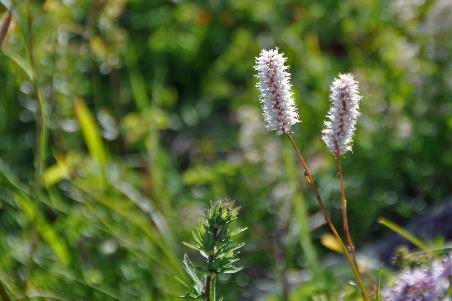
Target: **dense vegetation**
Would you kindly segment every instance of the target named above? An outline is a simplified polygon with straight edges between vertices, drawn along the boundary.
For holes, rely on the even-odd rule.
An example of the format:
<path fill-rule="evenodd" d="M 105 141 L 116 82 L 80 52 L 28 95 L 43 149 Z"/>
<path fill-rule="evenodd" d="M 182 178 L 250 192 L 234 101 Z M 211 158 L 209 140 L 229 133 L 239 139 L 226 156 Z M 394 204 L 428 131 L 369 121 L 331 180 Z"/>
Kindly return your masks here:
<path fill-rule="evenodd" d="M 183 254 L 188 252 L 195 263 L 203 259 L 181 243 L 191 241 L 191 230 L 197 226 L 212 201 L 231 197 L 240 208 L 237 226 L 249 228 L 239 236 L 245 244 L 239 256 L 242 272 L 218 277 L 218 292 L 226 300 L 336 300 L 345 293 L 351 301 L 359 298 L 354 286 L 346 284 L 353 278 L 340 256 L 336 255 L 313 194 L 308 188 L 288 141 L 265 130 L 256 88 L 255 59 L 261 49 L 279 46 L 287 56 L 302 124 L 294 126 L 294 135 L 309 163 L 335 221 L 340 224 L 340 201 L 335 162 L 320 138 L 328 103 L 329 83 L 341 72 L 352 72 L 360 82 L 363 100 L 352 152 L 342 158 L 349 203 L 349 222 L 359 252 L 392 232 L 377 222 L 380 216 L 404 225 L 450 199 L 452 183 L 452 4 L 449 0 L 277 1 L 232 0 L 228 1 L 68 0 L 0 0 L 1 27 L 7 23 L 9 10 L 13 14 L 0 49 L 0 277 L 1 294 L 36 300 L 174 300 L 185 292 L 177 278 L 188 280 L 182 264 Z M 381 263 L 376 254 L 364 256 L 368 273 L 375 283 Z M 422 237 L 427 243 L 443 248 L 448 234 L 444 237 Z M 390 279 L 394 267 L 384 266 L 383 279 Z"/>

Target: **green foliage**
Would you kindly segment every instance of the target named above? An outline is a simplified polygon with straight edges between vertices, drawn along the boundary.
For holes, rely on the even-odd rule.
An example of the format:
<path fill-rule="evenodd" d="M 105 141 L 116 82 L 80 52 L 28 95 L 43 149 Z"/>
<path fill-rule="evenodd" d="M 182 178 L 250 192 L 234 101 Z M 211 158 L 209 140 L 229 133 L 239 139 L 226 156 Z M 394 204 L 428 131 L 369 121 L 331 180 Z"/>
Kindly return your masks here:
<path fill-rule="evenodd" d="M 205 295 L 206 289 L 205 285 L 206 281 L 206 275 L 202 278 L 204 279 L 200 280 L 195 269 L 188 256 L 188 255 L 184 254 L 183 265 L 184 263 L 184 268 L 190 277 L 193 282 L 193 286 L 192 287 L 181 280 L 178 280 L 189 290 L 181 297 L 190 300 L 201 300 Z"/>
<path fill-rule="evenodd" d="M 243 268 L 235 266 L 238 260 L 239 249 L 244 246 L 244 243 L 237 243 L 234 237 L 240 233 L 246 230 L 246 228 L 236 228 L 236 221 L 238 216 L 239 208 L 234 206 L 234 202 L 229 200 L 220 200 L 212 202 L 210 208 L 206 211 L 204 220 L 199 225 L 193 232 L 194 244 L 184 243 L 187 246 L 199 252 L 206 259 L 206 265 L 203 271 L 204 277 L 200 280 L 195 269 L 188 256 L 184 254 L 184 267 L 193 282 L 193 289 L 189 290 L 184 296 L 184 298 L 199 300 L 207 294 L 211 293 L 206 291 L 210 288 L 215 292 L 216 290 L 215 286 L 216 280 L 219 274 L 233 274 L 238 272 Z M 215 297 L 212 299 L 207 299 L 215 301 Z M 208 280 L 212 283 L 207 284 Z M 190 287 L 184 283 L 187 288 Z"/>
<path fill-rule="evenodd" d="M 380 215 L 402 225 L 450 198 L 452 154 L 451 84 L 452 38 L 448 0 L 424 1 L 296 1 L 242 0 L 220 1 L 76 0 L 0 0 L 0 19 L 12 7 L 12 20 L 0 51 L 0 281 L 10 299 L 113 300 L 171 301 L 184 293 L 174 278 L 187 276 L 179 261 L 184 252 L 178 241 L 188 241 L 196 221 L 210 200 L 228 196 L 241 201 L 241 223 L 250 229 L 242 234 L 246 245 L 239 261 L 247 269 L 218 277 L 218 294 L 229 300 L 261 298 L 280 300 L 286 286 L 290 298 L 297 300 L 339 300 L 345 294 L 356 300 L 355 288 L 344 285 L 352 276 L 339 261 L 330 272 L 320 269 L 335 256 L 320 243 L 327 229 L 319 226 L 318 207 L 311 192 L 298 182 L 303 175 L 294 162 L 293 151 L 279 139 L 264 132 L 255 86 L 254 59 L 261 49 L 278 45 L 287 55 L 302 123 L 293 129 L 295 138 L 302 147 L 333 216 L 338 221 L 338 191 L 334 160 L 325 151 L 320 132 L 328 104 L 328 86 L 338 72 L 353 72 L 361 84 L 364 97 L 353 153 L 343 159 L 348 198 L 350 227 L 357 246 L 371 245 L 391 231 L 376 222 Z M 208 267 L 195 265 L 196 274 L 206 273 Z M 446 247 L 444 239 L 439 238 L 435 247 Z M 384 278 L 392 276 L 389 268 L 385 268 Z M 223 258 L 210 268 L 217 269 Z"/>
<path fill-rule="evenodd" d="M 375 294 L 376 296 L 376 301 L 381 301 L 382 296 L 381 295 L 381 287 L 383 268 L 380 268 L 380 271 L 378 272 L 377 287 Z"/>
<path fill-rule="evenodd" d="M 423 251 L 426 252 L 429 250 L 429 246 L 421 240 L 408 231 L 389 220 L 384 218 L 380 218 L 379 217 L 378 222 L 406 239 L 418 248 Z"/>

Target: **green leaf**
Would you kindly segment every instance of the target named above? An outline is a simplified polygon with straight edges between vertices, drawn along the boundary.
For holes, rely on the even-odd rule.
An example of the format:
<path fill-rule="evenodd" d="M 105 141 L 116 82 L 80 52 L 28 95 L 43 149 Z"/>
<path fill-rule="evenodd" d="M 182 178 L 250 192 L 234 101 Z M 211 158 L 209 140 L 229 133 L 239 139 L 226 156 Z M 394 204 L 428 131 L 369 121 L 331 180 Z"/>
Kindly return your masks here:
<path fill-rule="evenodd" d="M 107 156 L 99 130 L 94 118 L 81 98 L 77 97 L 75 101 L 75 111 L 87 146 L 91 155 L 97 162 L 104 171 L 107 163 Z"/>
<path fill-rule="evenodd" d="M 70 257 L 68 249 L 64 241 L 59 238 L 59 235 L 51 225 L 47 221 L 39 210 L 35 200 L 29 193 L 27 188 L 12 176 L 12 172 L 0 161 L 0 182 L 4 187 L 8 187 L 13 194 L 16 202 L 22 210 L 29 221 L 31 222 L 36 220 L 38 232 L 53 250 L 55 254 L 62 264 L 66 266 L 70 265 Z"/>
<path fill-rule="evenodd" d="M 237 230 L 232 231 L 230 235 L 233 236 L 235 236 L 247 230 L 248 228 L 246 227 L 242 227 L 244 228 L 235 229 Z"/>
<path fill-rule="evenodd" d="M 226 274 L 231 274 L 236 273 L 242 270 L 244 268 L 242 267 L 234 267 L 223 271 L 222 272 Z"/>
<path fill-rule="evenodd" d="M 82 189 L 80 184 L 76 184 L 81 192 L 97 203 L 99 203 L 124 218 L 139 229 L 156 245 L 161 249 L 162 253 L 166 255 L 166 257 L 172 265 L 172 269 L 182 272 L 179 262 L 166 240 L 162 238 L 160 234 L 155 227 L 149 227 L 149 218 L 140 211 L 138 211 L 134 203 L 127 198 L 121 196 L 117 197 L 108 196 L 96 194 L 95 189 L 90 190 Z"/>
<path fill-rule="evenodd" d="M 378 223 L 382 224 L 388 228 L 406 239 L 423 251 L 428 252 L 429 250 L 429 246 L 424 242 L 408 231 L 391 221 L 385 218 L 382 217 L 378 219 Z"/>
<path fill-rule="evenodd" d="M 25 195 L 21 194 L 16 194 L 15 199 L 22 209 L 27 217 L 31 221 L 36 220 L 39 234 L 40 234 L 53 250 L 57 257 L 61 262 L 65 266 L 69 266 L 70 262 L 70 257 L 68 249 L 63 241 L 59 238 L 59 234 L 56 232 L 52 226 L 48 224 L 44 217 L 38 210 L 34 202 Z"/>
<path fill-rule="evenodd" d="M 219 247 L 217 252 L 219 257 L 220 256 L 223 254 L 226 254 L 237 250 L 245 245 L 245 243 L 237 243 L 239 244 L 233 243 L 228 243 Z"/>
<path fill-rule="evenodd" d="M 59 182 L 63 179 L 67 178 L 68 174 L 69 176 L 69 171 L 66 165 L 61 165 L 57 163 L 53 165 L 45 170 L 42 176 L 42 180 L 45 187 L 49 187 Z"/>
<path fill-rule="evenodd" d="M 129 72 L 129 76 L 133 95 L 136 104 L 139 111 L 143 111 L 149 106 L 150 102 L 149 97 L 146 90 L 146 84 L 144 79 L 139 69 L 137 61 L 137 56 L 135 48 L 133 46 L 129 46 L 125 53 L 125 57 Z"/>
<path fill-rule="evenodd" d="M 14 52 L 14 51 L 4 47 L 5 48 L 2 48 L 3 53 L 15 63 L 18 67 L 23 70 L 25 74 L 31 81 L 33 78 L 33 74 L 32 69 L 30 65 L 27 60 L 22 57 L 16 52 Z"/>
<path fill-rule="evenodd" d="M 185 269 L 195 284 L 195 288 L 198 293 L 202 293 L 204 290 L 204 285 L 202 281 L 198 277 L 194 267 L 189 258 L 187 254 L 184 254 L 183 262 L 184 266 Z"/>
<path fill-rule="evenodd" d="M 376 301 L 381 301 L 381 279 L 383 270 L 382 266 L 379 271 L 377 285 L 376 297 Z"/>
<path fill-rule="evenodd" d="M 202 250 L 200 248 L 192 244 L 186 242 L 182 242 L 182 244 L 194 250 L 198 251 Z"/>
<path fill-rule="evenodd" d="M 12 300 L 6 288 L 6 285 L 4 285 L 3 281 L 0 280 L 0 295 L 3 301 L 10 301 Z"/>
<path fill-rule="evenodd" d="M 175 276 L 175 279 L 179 282 L 187 289 L 188 289 L 191 287 L 181 279 L 179 277 Z"/>
<path fill-rule="evenodd" d="M 204 250 L 199 250 L 199 252 L 204 258 L 208 259 L 209 256 L 208 255 Z"/>

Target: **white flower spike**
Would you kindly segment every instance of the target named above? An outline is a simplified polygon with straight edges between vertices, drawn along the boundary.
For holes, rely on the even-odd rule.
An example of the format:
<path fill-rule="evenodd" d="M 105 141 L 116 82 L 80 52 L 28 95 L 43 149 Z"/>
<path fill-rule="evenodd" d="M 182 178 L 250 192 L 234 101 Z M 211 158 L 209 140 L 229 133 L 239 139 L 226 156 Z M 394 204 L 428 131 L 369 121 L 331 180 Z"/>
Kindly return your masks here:
<path fill-rule="evenodd" d="M 322 132 L 323 136 L 323 140 L 330 152 L 334 155 L 336 155 L 336 150 L 339 149 L 339 155 L 342 155 L 348 151 L 351 151 L 353 136 L 357 120 L 360 114 L 359 111 L 359 104 L 362 98 L 359 93 L 358 83 L 351 74 L 340 74 L 333 82 L 330 89 L 330 96 L 331 106 L 328 112 L 324 130 Z"/>
<path fill-rule="evenodd" d="M 255 69 L 259 80 L 258 84 L 256 85 L 259 90 L 260 94 L 259 98 L 263 108 L 263 113 L 266 123 L 266 129 L 270 131 L 275 130 L 279 135 L 284 134 L 290 134 L 292 126 L 300 121 L 297 113 L 292 91 L 291 90 L 290 75 L 287 71 L 288 67 L 284 64 L 286 59 L 282 54 L 278 52 L 278 48 L 268 50 L 262 50 L 260 54 L 256 59 Z"/>

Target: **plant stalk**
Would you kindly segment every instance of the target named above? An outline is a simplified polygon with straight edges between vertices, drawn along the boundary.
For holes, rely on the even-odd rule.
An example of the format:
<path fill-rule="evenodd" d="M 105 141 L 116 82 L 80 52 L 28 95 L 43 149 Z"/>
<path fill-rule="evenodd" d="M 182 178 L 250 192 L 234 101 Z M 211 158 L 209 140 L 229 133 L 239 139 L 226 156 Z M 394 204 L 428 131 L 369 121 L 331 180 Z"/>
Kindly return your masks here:
<path fill-rule="evenodd" d="M 351 255 L 333 224 L 329 213 L 321 197 L 308 166 L 296 144 L 291 134 L 292 133 L 286 133 L 289 139 L 304 170 L 305 177 L 308 183 L 314 192 L 322 212 L 324 216 L 325 221 L 333 234 L 340 245 L 349 264 L 356 279 L 361 292 L 362 297 L 364 301 L 368 301 L 369 299 L 368 295 L 360 274 L 356 265 Z"/>
<path fill-rule="evenodd" d="M 345 191 L 345 187 L 343 179 L 343 175 L 341 163 L 341 157 L 339 151 L 339 149 L 336 145 L 336 158 L 337 162 L 338 174 L 340 184 L 341 194 L 341 209 L 342 213 L 343 227 L 346 237 L 348 245 L 349 250 L 352 256 L 354 262 L 357 267 L 358 267 L 358 265 L 356 259 L 355 247 L 353 243 L 351 235 L 349 229 L 347 213 L 347 203 Z"/>
<path fill-rule="evenodd" d="M 205 300 L 207 301 L 211 301 L 211 289 L 212 279 L 212 275 L 209 273 L 206 278 L 205 289 Z"/>
<path fill-rule="evenodd" d="M 32 2 L 29 0 L 27 7 L 28 18 L 27 21 L 28 28 L 27 29 L 28 57 L 31 69 L 31 80 L 37 103 L 37 108 L 35 117 L 36 121 L 36 142 L 35 165 L 36 170 L 37 186 L 40 187 L 41 176 L 45 168 L 47 139 L 48 137 L 47 126 L 47 122 L 45 114 L 45 102 L 40 91 L 38 81 L 34 53 L 33 28 Z"/>
<path fill-rule="evenodd" d="M 216 291 L 215 284 L 216 286 L 215 279 L 215 274 L 210 271 L 210 267 L 213 260 L 213 255 L 209 255 L 207 261 L 207 274 L 205 282 L 205 293 L 204 291 L 205 299 L 207 301 L 215 301 L 216 299 Z M 215 233 L 214 235 L 214 239 L 216 242 L 217 238 L 217 233 Z"/>

